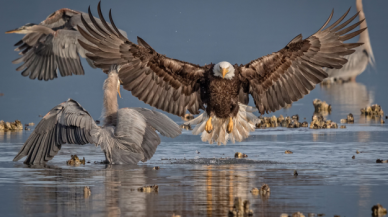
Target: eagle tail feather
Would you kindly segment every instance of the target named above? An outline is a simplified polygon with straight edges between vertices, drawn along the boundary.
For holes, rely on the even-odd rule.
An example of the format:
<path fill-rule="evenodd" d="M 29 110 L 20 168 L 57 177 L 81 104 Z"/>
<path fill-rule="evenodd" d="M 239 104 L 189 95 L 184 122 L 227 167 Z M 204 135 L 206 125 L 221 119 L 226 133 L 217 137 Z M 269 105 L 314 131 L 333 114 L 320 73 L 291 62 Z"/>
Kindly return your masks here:
<path fill-rule="evenodd" d="M 226 145 L 229 140 L 233 143 L 237 141 L 240 142 L 248 137 L 250 133 L 254 131 L 257 123 L 260 123 L 260 119 L 255 116 L 252 112 L 258 111 L 255 108 L 239 103 L 239 110 L 237 115 L 232 119 L 234 124 L 233 131 L 229 134 L 226 132 L 229 121 L 229 118 L 224 119 L 215 117 L 212 118 L 213 129 L 211 133 L 207 133 L 205 129 L 206 122 L 210 116 L 205 112 L 200 115 L 194 119 L 184 123 L 187 124 L 196 125 L 192 132 L 194 135 L 198 135 L 202 133 L 201 137 L 203 142 L 208 142 L 211 144 L 216 143 L 219 145 L 223 144 Z"/>

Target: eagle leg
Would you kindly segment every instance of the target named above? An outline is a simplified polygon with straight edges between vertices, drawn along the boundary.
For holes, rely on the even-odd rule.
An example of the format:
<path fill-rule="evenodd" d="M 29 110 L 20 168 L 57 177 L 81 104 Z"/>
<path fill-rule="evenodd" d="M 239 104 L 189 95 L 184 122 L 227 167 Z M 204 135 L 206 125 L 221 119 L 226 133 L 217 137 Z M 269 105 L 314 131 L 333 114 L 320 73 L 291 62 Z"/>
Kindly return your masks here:
<path fill-rule="evenodd" d="M 205 130 L 208 132 L 206 133 L 211 133 L 213 129 L 212 122 L 211 124 L 212 118 L 213 117 L 209 117 L 209 118 L 206 123 Z"/>
<path fill-rule="evenodd" d="M 228 124 L 227 133 L 231 133 L 233 130 L 233 119 L 231 116 Z"/>

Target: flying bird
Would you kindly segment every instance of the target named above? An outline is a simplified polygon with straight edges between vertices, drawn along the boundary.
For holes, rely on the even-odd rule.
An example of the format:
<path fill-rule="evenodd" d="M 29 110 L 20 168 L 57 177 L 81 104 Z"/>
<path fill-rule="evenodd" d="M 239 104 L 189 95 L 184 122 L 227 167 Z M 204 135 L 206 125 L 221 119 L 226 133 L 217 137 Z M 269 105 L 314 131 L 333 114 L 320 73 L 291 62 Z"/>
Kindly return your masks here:
<path fill-rule="evenodd" d="M 369 64 L 373 67 L 375 66 L 375 60 L 370 41 L 369 33 L 367 29 L 361 33 L 358 42 L 364 44 L 354 49 L 356 50 L 351 56 L 344 56 L 349 60 L 340 70 L 334 69 L 327 69 L 326 71 L 329 77 L 327 79 L 333 80 L 339 78 L 345 81 L 355 81 L 357 76 L 364 72 L 366 68 Z M 360 29 L 367 28 L 367 24 L 365 19 L 365 15 L 363 9 L 362 0 L 356 0 L 356 6 L 359 13 L 359 21 L 365 20 L 360 25 Z"/>
<path fill-rule="evenodd" d="M 14 159 L 15 162 L 26 156 L 25 164 L 42 164 L 52 159 L 58 152 L 63 144 L 77 144 L 82 145 L 90 143 L 101 147 L 105 155 L 106 163 L 113 164 L 135 164 L 140 161 L 144 162 L 148 160 L 152 157 L 161 141 L 156 131 L 158 131 L 161 135 L 173 138 L 181 134 L 181 128 L 164 114 L 143 108 L 124 108 L 118 109 L 117 94 L 120 94 L 120 82 L 116 70 L 113 65 L 103 86 L 104 92 L 104 123 L 102 127 L 98 126 L 90 115 L 79 103 L 74 100 L 70 99 L 56 106 L 45 115 L 36 127 Z"/>
<path fill-rule="evenodd" d="M 261 114 L 275 111 L 300 99 L 314 89 L 315 86 L 328 76 L 322 67 L 339 69 L 348 61 L 344 56 L 354 53 L 354 48 L 359 46 L 363 43 L 342 43 L 362 33 L 365 28 L 348 34 L 362 22 L 346 27 L 358 16 L 358 12 L 348 20 L 340 24 L 348 13 L 350 9 L 334 23 L 326 28 L 332 17 L 333 11 L 323 26 L 313 35 L 305 39 L 298 35 L 279 51 L 254 60 L 244 65 L 233 65 L 225 61 L 209 65 L 201 66 L 175 59 L 169 58 L 157 52 L 147 43 L 142 39 L 138 37 L 137 44 L 133 43 L 120 33 L 113 21 L 110 10 L 109 16 L 112 27 L 107 24 L 101 12 L 99 3 L 98 11 L 102 26 L 95 21 L 91 27 L 81 15 L 85 30 L 79 26 L 79 31 L 87 41 L 79 40 L 80 45 L 90 52 L 85 55 L 94 61 L 96 67 L 108 71 L 111 64 L 117 64 L 119 77 L 122 81 L 124 89 L 131 91 L 133 95 L 142 101 L 152 106 L 175 115 L 182 116 L 188 111 L 193 114 L 200 114 L 199 108 L 205 112 L 186 124 L 198 125 L 193 129 L 193 134 L 202 134 L 202 140 L 211 143 L 226 144 L 228 140 L 234 141 L 241 141 L 249 136 L 250 132 L 255 130 L 255 125 L 258 121 L 256 116 L 252 112 L 256 110 L 246 105 L 251 94 L 257 108 Z M 89 9 L 89 18 L 94 18 Z"/>
<path fill-rule="evenodd" d="M 82 12 L 64 8 L 54 12 L 39 24 L 28 23 L 16 29 L 5 32 L 9 33 L 26 34 L 21 40 L 15 44 L 16 48 L 15 51 L 20 51 L 21 57 L 13 61 L 14 64 L 24 63 L 15 70 L 22 71 L 22 75 L 31 79 L 46 80 L 52 80 L 58 77 L 58 73 L 62 76 L 80 75 L 84 75 L 84 70 L 80 60 L 80 56 L 85 58 L 85 50 L 79 44 L 77 39 L 84 39 L 77 30 L 78 26 L 83 26 L 81 19 L 82 13 L 87 21 L 91 22 L 87 13 Z M 94 64 L 90 59 L 86 58 L 89 65 L 95 68 Z M 126 35 L 124 31 L 120 30 L 121 34 Z M 94 21 L 101 23 L 96 17 Z"/>

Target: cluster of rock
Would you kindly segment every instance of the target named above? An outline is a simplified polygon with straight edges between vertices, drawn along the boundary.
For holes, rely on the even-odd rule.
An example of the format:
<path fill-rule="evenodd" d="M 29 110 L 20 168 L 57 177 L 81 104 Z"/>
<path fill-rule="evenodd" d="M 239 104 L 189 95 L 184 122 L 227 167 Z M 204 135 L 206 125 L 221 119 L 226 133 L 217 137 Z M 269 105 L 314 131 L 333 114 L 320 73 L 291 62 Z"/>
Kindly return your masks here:
<path fill-rule="evenodd" d="M 23 130 L 23 124 L 18 120 L 13 121 L 15 122 L 5 122 L 2 120 L 0 120 L 0 131 L 10 131 Z"/>
<path fill-rule="evenodd" d="M 338 124 L 330 120 L 325 120 L 325 118 L 320 114 L 314 114 L 312 117 L 312 122 L 310 124 L 310 129 L 338 129 Z"/>
<path fill-rule="evenodd" d="M 228 216 L 232 217 L 239 216 L 237 217 L 253 216 L 253 212 L 250 208 L 250 203 L 248 200 L 244 200 L 244 202 L 240 197 L 236 197 L 234 201 L 233 209 L 231 210 L 229 210 Z"/>
<path fill-rule="evenodd" d="M 349 114 L 346 119 L 341 119 L 340 122 L 343 123 L 354 123 L 354 117 L 352 113 L 349 113 Z"/>
<path fill-rule="evenodd" d="M 384 117 L 384 113 L 383 110 L 380 105 L 376 104 L 374 104 L 374 105 L 363 108 L 360 110 L 362 115 L 368 116 L 372 118 L 373 119 L 380 120 L 381 124 L 384 124 L 385 122 L 383 118 Z M 387 117 L 386 118 L 387 120 Z"/>
<path fill-rule="evenodd" d="M 306 121 L 302 123 L 299 122 L 299 117 L 298 115 L 294 115 L 290 117 L 288 116 L 284 118 L 282 114 L 278 117 L 274 116 L 270 117 L 259 117 L 260 121 L 260 123 L 256 125 L 256 128 L 263 128 L 261 129 L 270 128 L 275 128 L 279 126 L 283 127 L 292 128 L 308 127 L 308 123 Z"/>
<path fill-rule="evenodd" d="M 71 155 L 71 159 L 67 161 L 67 165 L 77 166 L 83 164 L 81 165 L 85 165 L 85 158 L 82 159 L 84 160 L 80 160 L 77 155 Z"/>
<path fill-rule="evenodd" d="M 313 99 L 313 103 L 315 110 L 315 112 L 326 112 L 330 113 L 332 109 L 331 105 L 327 103 L 324 101 L 318 100 L 320 99 L 315 99 L 314 101 Z"/>
<path fill-rule="evenodd" d="M 270 188 L 267 184 L 263 184 L 259 189 L 257 188 L 252 188 L 251 193 L 254 195 L 259 195 L 265 197 L 269 197 L 270 195 Z"/>
<path fill-rule="evenodd" d="M 384 113 L 380 105 L 376 104 L 374 104 L 374 105 L 366 107 L 367 108 L 363 108 L 359 111 L 361 111 L 361 114 L 368 115 L 379 116 L 383 116 L 384 114 Z"/>
<path fill-rule="evenodd" d="M 322 114 L 318 113 L 316 113 L 312 116 L 312 120 L 311 122 L 309 127 L 309 125 L 307 121 L 301 122 L 299 122 L 299 117 L 298 115 L 294 115 L 290 117 L 289 116 L 285 117 L 284 118 L 282 114 L 278 117 L 274 116 L 270 117 L 259 117 L 260 121 L 260 123 L 256 125 L 256 128 L 260 128 L 262 129 L 269 128 L 284 127 L 291 128 L 310 127 L 311 130 L 312 129 L 337 129 L 339 128 L 338 124 L 337 123 L 330 120 L 325 120 L 325 119 Z M 354 122 L 353 114 L 349 114 L 346 123 Z M 347 128 L 343 124 L 340 128 Z"/>

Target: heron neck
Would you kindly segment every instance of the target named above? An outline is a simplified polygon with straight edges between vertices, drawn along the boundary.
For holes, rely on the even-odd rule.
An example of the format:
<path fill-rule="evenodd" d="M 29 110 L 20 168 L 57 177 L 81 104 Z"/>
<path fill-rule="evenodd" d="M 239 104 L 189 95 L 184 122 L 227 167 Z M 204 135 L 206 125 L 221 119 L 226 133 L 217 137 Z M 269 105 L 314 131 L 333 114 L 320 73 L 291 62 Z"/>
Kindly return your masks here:
<path fill-rule="evenodd" d="M 117 90 L 118 78 L 117 74 L 115 75 L 110 74 L 106 80 L 105 80 L 103 88 L 104 90 L 104 115 L 103 113 L 104 119 L 104 124 L 107 125 L 115 125 L 117 118 L 118 105 L 117 96 Z"/>
<path fill-rule="evenodd" d="M 365 19 L 365 13 L 364 15 L 362 0 L 357 0 L 356 4 L 357 8 L 357 9 L 360 13 L 359 14 L 359 19 L 360 21 L 364 19 Z M 368 30 L 366 30 L 360 34 L 360 37 L 359 42 L 368 43 L 369 43 L 369 37 Z M 360 24 L 360 29 L 366 28 L 367 26 L 366 20 Z"/>
<path fill-rule="evenodd" d="M 375 61 L 374 56 L 371 45 L 369 35 L 368 29 L 367 29 L 361 33 L 359 38 L 358 42 L 364 43 L 363 48 L 367 51 L 369 58 L 369 62 L 373 67 L 375 63 Z M 364 15 L 362 0 L 357 0 L 356 4 L 357 8 L 357 9 L 360 13 L 359 14 L 359 19 L 360 21 L 364 19 L 365 19 L 365 14 Z M 366 20 L 364 20 L 360 25 L 360 29 L 367 28 L 367 24 Z"/>
<path fill-rule="evenodd" d="M 52 30 L 52 29 L 45 26 L 39 25 L 35 25 L 33 26 L 28 30 L 32 32 L 37 32 L 42 33 L 48 35 L 50 34 L 54 34 L 56 32 Z"/>

